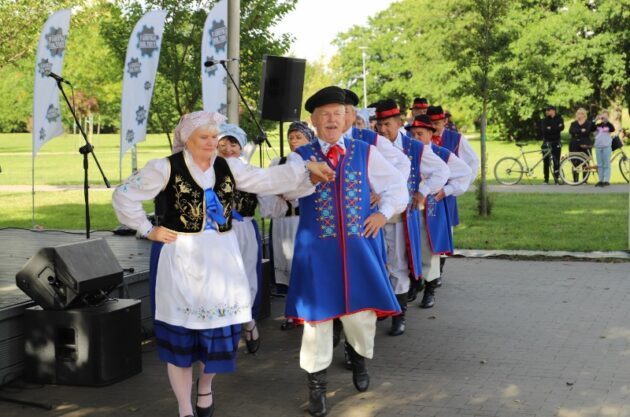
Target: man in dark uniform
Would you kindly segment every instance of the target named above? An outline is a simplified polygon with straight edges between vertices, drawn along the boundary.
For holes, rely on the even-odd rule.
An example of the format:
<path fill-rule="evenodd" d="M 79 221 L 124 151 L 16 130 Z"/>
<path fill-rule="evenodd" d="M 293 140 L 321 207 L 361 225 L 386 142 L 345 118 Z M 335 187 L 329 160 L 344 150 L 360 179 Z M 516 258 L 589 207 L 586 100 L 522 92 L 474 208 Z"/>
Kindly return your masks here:
<path fill-rule="evenodd" d="M 550 105 L 545 108 L 545 117 L 541 122 L 541 130 L 543 141 L 541 148 L 543 152 L 550 148 L 551 154 L 544 157 L 544 180 L 545 184 L 549 184 L 549 171 L 551 166 L 551 162 L 553 159 L 553 176 L 555 184 L 560 185 L 559 178 L 559 166 L 561 151 L 561 140 L 560 135 L 564 128 L 563 118 L 557 114 L 556 109 L 553 105 Z"/>

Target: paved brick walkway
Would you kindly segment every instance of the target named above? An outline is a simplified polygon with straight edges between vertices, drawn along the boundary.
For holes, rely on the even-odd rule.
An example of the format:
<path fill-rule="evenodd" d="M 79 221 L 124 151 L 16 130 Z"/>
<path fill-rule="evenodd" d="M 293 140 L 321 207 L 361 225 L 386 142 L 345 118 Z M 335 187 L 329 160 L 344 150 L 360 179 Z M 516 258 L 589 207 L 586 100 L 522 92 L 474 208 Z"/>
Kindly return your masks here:
<path fill-rule="evenodd" d="M 335 362 L 329 370 L 329 404 L 331 417 L 451 417 L 459 416 L 536 417 L 630 417 L 630 265 L 626 263 L 508 261 L 485 259 L 454 259 L 448 261 L 444 286 L 438 290 L 437 306 L 429 311 L 410 306 L 408 331 L 404 336 L 393 338 L 385 335 L 389 322 L 379 322 L 375 359 L 368 364 L 373 381 L 370 390 L 363 394 L 356 392 L 351 383 L 351 373 L 340 366 L 342 351 L 337 350 Z M 282 332 L 278 330 L 283 301 L 276 299 L 273 306 L 275 316 L 260 324 L 264 342 L 257 356 L 241 354 L 237 373 L 218 377 L 215 384 L 216 417 L 300 417 L 305 415 L 306 393 L 305 374 L 297 367 L 300 331 Z M 48 412 L 0 402 L 0 417 L 56 416 L 73 417 L 174 417 L 177 409 L 162 366 L 158 361 L 151 345 L 146 345 L 142 374 L 105 388 L 52 386 L 34 387 L 15 393 L 5 386 L 0 395 L 34 401 L 51 402 L 55 408 Z"/>

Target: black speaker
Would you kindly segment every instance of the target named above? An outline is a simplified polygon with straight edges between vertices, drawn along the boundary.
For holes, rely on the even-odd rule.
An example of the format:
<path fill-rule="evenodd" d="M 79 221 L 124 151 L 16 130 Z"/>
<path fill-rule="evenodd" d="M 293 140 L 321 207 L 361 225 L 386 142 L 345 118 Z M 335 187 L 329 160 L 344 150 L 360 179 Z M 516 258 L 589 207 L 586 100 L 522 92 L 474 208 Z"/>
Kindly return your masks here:
<path fill-rule="evenodd" d="M 103 305 L 78 307 L 68 310 L 43 310 L 39 307 L 32 307 L 24 310 L 24 336 L 25 344 L 24 377 L 28 382 L 88 386 L 100 386 L 110 384 L 141 372 L 141 304 L 140 300 L 119 299 L 106 301 Z"/>
<path fill-rule="evenodd" d="M 277 121 L 295 121 L 300 119 L 304 78 L 306 60 L 302 59 L 284 57 L 269 55 L 264 55 L 258 108 L 259 114 L 262 119 Z"/>
<path fill-rule="evenodd" d="M 123 271 L 115 256 L 104 239 L 95 239 L 60 246 L 43 248 L 27 262 L 24 266 L 16 275 L 16 285 L 39 305 L 46 309 L 65 309 L 73 306 L 100 302 L 107 294 L 123 281 Z"/>

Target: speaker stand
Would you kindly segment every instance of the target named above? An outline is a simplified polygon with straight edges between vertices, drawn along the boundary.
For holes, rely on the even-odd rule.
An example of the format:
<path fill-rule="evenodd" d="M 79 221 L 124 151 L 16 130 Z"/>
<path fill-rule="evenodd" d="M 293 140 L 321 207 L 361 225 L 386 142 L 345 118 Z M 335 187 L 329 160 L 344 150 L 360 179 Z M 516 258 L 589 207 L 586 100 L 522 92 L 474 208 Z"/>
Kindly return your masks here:
<path fill-rule="evenodd" d="M 280 152 L 280 156 L 281 158 L 284 157 L 284 149 L 283 142 L 284 144 L 283 133 L 283 121 L 279 121 L 279 130 Z"/>

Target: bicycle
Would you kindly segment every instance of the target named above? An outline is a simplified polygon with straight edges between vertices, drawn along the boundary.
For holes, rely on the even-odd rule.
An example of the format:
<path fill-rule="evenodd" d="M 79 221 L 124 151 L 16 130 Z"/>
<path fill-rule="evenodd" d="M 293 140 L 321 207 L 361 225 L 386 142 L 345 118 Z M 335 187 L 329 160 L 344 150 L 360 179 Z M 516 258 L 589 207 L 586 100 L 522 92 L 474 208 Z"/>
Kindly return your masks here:
<path fill-rule="evenodd" d="M 560 176 L 565 183 L 569 185 L 579 185 L 585 183 L 592 173 L 597 176 L 597 167 L 592 155 L 580 152 L 571 152 L 561 159 L 560 168 Z M 618 165 L 621 173 L 626 182 L 630 182 L 630 161 L 623 148 L 623 146 L 614 152 L 610 162 L 612 167 L 615 160 L 618 159 Z"/>
<path fill-rule="evenodd" d="M 517 157 L 504 157 L 498 160 L 494 167 L 494 174 L 496 181 L 503 185 L 514 185 L 520 182 L 524 174 L 531 178 L 534 174 L 534 169 L 547 157 L 551 157 L 551 147 L 547 146 L 542 148 L 542 156 L 534 165 L 530 167 L 526 158 L 526 154 L 537 153 L 541 152 L 541 150 L 524 151 L 523 148 L 526 144 L 520 143 L 516 143 L 516 146 L 520 148 L 520 155 Z M 521 158 L 523 161 L 525 166 L 525 170 L 520 160 Z"/>

